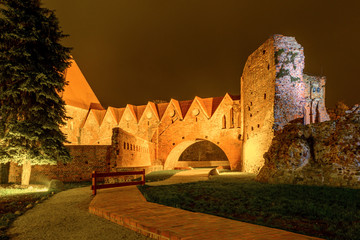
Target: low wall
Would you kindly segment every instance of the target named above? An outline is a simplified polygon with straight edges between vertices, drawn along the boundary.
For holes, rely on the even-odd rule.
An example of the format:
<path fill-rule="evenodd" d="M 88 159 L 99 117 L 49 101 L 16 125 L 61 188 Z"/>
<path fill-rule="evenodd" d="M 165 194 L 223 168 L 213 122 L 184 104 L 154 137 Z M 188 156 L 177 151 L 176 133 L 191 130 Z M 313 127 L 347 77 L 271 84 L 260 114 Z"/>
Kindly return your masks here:
<path fill-rule="evenodd" d="M 113 128 L 112 146 L 115 154 L 111 155 L 112 169 L 127 167 L 151 166 L 154 161 L 155 157 L 155 144 L 134 135 L 125 131 L 120 128 Z"/>
<path fill-rule="evenodd" d="M 72 182 L 91 181 L 91 173 L 95 170 L 99 172 L 110 172 L 110 153 L 111 145 L 69 145 L 68 148 L 73 159 L 72 161 L 66 164 L 60 163 L 56 165 L 38 165 L 32 166 L 32 169 L 30 182 L 33 183 L 37 182 L 40 183 L 45 183 L 52 179 L 57 179 L 64 182 Z M 21 175 L 22 167 L 11 162 L 9 174 L 9 182 L 17 183 L 21 183 Z"/>

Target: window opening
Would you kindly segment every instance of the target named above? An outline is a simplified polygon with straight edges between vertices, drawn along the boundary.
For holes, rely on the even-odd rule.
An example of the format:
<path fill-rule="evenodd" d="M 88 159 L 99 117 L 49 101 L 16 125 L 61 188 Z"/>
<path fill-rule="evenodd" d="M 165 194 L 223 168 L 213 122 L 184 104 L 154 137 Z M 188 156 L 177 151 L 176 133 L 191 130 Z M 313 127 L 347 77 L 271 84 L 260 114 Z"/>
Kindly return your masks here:
<path fill-rule="evenodd" d="M 234 128 L 234 112 L 232 107 L 230 110 L 230 128 Z"/>

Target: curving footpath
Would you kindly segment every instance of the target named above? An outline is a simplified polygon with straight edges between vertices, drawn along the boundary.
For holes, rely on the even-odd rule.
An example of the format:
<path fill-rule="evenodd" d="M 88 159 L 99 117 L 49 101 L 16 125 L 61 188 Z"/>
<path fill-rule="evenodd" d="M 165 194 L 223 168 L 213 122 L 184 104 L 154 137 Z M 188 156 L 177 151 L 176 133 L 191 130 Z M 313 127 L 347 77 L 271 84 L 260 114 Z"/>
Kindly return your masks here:
<path fill-rule="evenodd" d="M 126 187 L 100 190 L 90 204 L 89 212 L 104 218 L 149 237 L 156 239 L 186 240 L 195 239 L 217 240 L 234 239 L 250 240 L 271 239 L 290 239 L 294 240 L 319 239 L 314 237 L 307 236 L 286 231 L 242 222 L 206 214 L 187 211 L 158 204 L 146 201 L 135 185 Z M 167 184 L 176 183 L 175 179 L 183 181 L 186 175 L 192 176 L 192 181 L 203 180 L 204 176 L 203 172 L 196 170 L 193 170 L 180 173 L 181 177 L 177 174 L 169 179 L 161 182 Z M 200 174 L 200 178 L 196 179 L 195 174 Z M 159 185 L 162 183 L 153 183 L 150 185 Z"/>

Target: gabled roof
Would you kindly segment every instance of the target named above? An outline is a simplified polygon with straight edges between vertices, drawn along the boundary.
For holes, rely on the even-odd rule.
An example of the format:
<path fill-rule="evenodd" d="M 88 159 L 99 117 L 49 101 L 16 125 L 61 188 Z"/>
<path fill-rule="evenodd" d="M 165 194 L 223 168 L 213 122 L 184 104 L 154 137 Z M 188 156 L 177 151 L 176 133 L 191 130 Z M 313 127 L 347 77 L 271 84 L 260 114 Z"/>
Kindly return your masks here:
<path fill-rule="evenodd" d="M 108 111 L 110 111 L 114 117 L 115 120 L 118 125 L 119 123 L 121 118 L 125 110 L 125 108 L 120 108 L 108 107 Z"/>
<path fill-rule="evenodd" d="M 158 121 L 160 121 L 159 113 L 158 113 L 155 103 L 151 102 L 147 102 L 149 103 L 146 105 L 150 106 L 148 107 L 152 109 Z"/>
<path fill-rule="evenodd" d="M 143 114 L 143 113 L 145 110 L 147 106 L 148 105 L 139 105 L 141 106 L 136 106 L 137 120 L 139 121 L 141 118 Z"/>
<path fill-rule="evenodd" d="M 185 101 L 179 101 L 179 103 L 181 111 L 183 117 L 185 117 L 185 116 L 193 101 L 194 100 L 187 100 Z"/>
<path fill-rule="evenodd" d="M 231 95 L 227 93 L 225 93 L 229 95 L 232 100 L 240 100 L 240 95 Z"/>
<path fill-rule="evenodd" d="M 180 119 L 183 119 L 184 116 L 182 115 L 182 111 L 178 100 L 172 99 L 170 101 L 174 107 L 175 109 L 178 113 L 180 117 Z"/>
<path fill-rule="evenodd" d="M 147 106 L 146 104 L 144 110 L 142 113 L 142 116 L 140 117 L 139 122 L 143 120 L 142 119 L 146 117 L 144 114 L 146 111 L 151 111 L 157 120 L 158 121 L 160 121 L 158 113 L 156 107 L 155 103 L 151 102 L 148 102 Z"/>
<path fill-rule="evenodd" d="M 212 99 L 210 98 L 204 98 L 204 99 L 197 96 L 196 95 L 195 99 L 199 104 L 205 114 L 207 118 L 210 118 L 211 116 L 211 111 Z"/>
<path fill-rule="evenodd" d="M 133 117 L 136 122 L 138 122 L 137 115 L 136 106 L 129 104 L 127 104 L 125 110 L 125 112 L 127 108 L 128 110 Z"/>
<path fill-rule="evenodd" d="M 211 117 L 211 106 L 209 106 L 209 103 L 210 102 L 206 101 L 208 105 L 207 107 L 206 105 L 203 100 L 205 100 L 197 96 L 195 97 L 193 102 L 197 102 L 202 110 L 206 117 L 209 118 Z"/>
<path fill-rule="evenodd" d="M 213 114 L 217 111 L 219 106 L 224 102 L 227 100 L 230 101 L 234 102 L 235 101 L 227 92 L 224 97 L 218 97 L 214 98 L 213 113 Z M 236 99 L 237 96 L 232 96 Z M 215 106 L 216 104 L 216 108 Z"/>
<path fill-rule="evenodd" d="M 179 101 L 175 100 L 176 99 L 171 99 L 169 103 L 165 106 L 167 106 L 165 110 L 164 108 L 164 112 L 163 110 L 161 121 L 162 121 L 165 116 L 165 112 L 168 112 L 168 109 L 174 108 L 175 111 L 179 117 L 179 119 L 183 119 L 181 108 L 179 104 Z"/>
<path fill-rule="evenodd" d="M 69 83 L 65 87 L 63 92 L 60 95 L 67 105 L 73 106 L 85 109 L 89 109 L 91 104 L 94 103 L 97 105 L 96 109 L 98 109 L 101 105 L 95 94 L 88 83 L 77 64 L 73 59 L 71 65 L 65 72 L 65 80 Z M 100 109 L 103 109 L 102 106 Z"/>
<path fill-rule="evenodd" d="M 90 110 L 90 114 L 92 113 L 97 121 L 99 125 L 100 126 L 105 116 L 106 112 L 106 110 L 101 110 L 92 109 Z"/>
<path fill-rule="evenodd" d="M 222 101 L 224 97 L 216 97 L 212 98 L 212 111 L 211 116 L 213 115 L 218 107 Z"/>
<path fill-rule="evenodd" d="M 159 117 L 161 120 L 166 110 L 168 105 L 170 104 L 168 103 L 158 103 L 160 104 L 156 104 L 157 110 L 159 114 Z"/>

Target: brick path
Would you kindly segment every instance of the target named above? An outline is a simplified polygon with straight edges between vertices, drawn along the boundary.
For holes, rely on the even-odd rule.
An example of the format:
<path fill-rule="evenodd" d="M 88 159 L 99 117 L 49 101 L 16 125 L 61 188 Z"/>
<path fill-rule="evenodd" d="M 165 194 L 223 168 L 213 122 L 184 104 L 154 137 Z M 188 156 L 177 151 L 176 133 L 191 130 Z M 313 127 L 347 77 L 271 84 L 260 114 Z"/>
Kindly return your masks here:
<path fill-rule="evenodd" d="M 90 212 L 133 230 L 147 236 L 157 239 L 185 240 L 196 239 L 216 240 L 237 239 L 245 240 L 276 239 L 296 240 L 315 239 L 319 239 L 281 230 L 242 222 L 201 213 L 197 213 L 153 203 L 147 202 L 135 185 L 126 187 L 99 190 L 98 193 L 92 201 L 89 207 Z"/>

